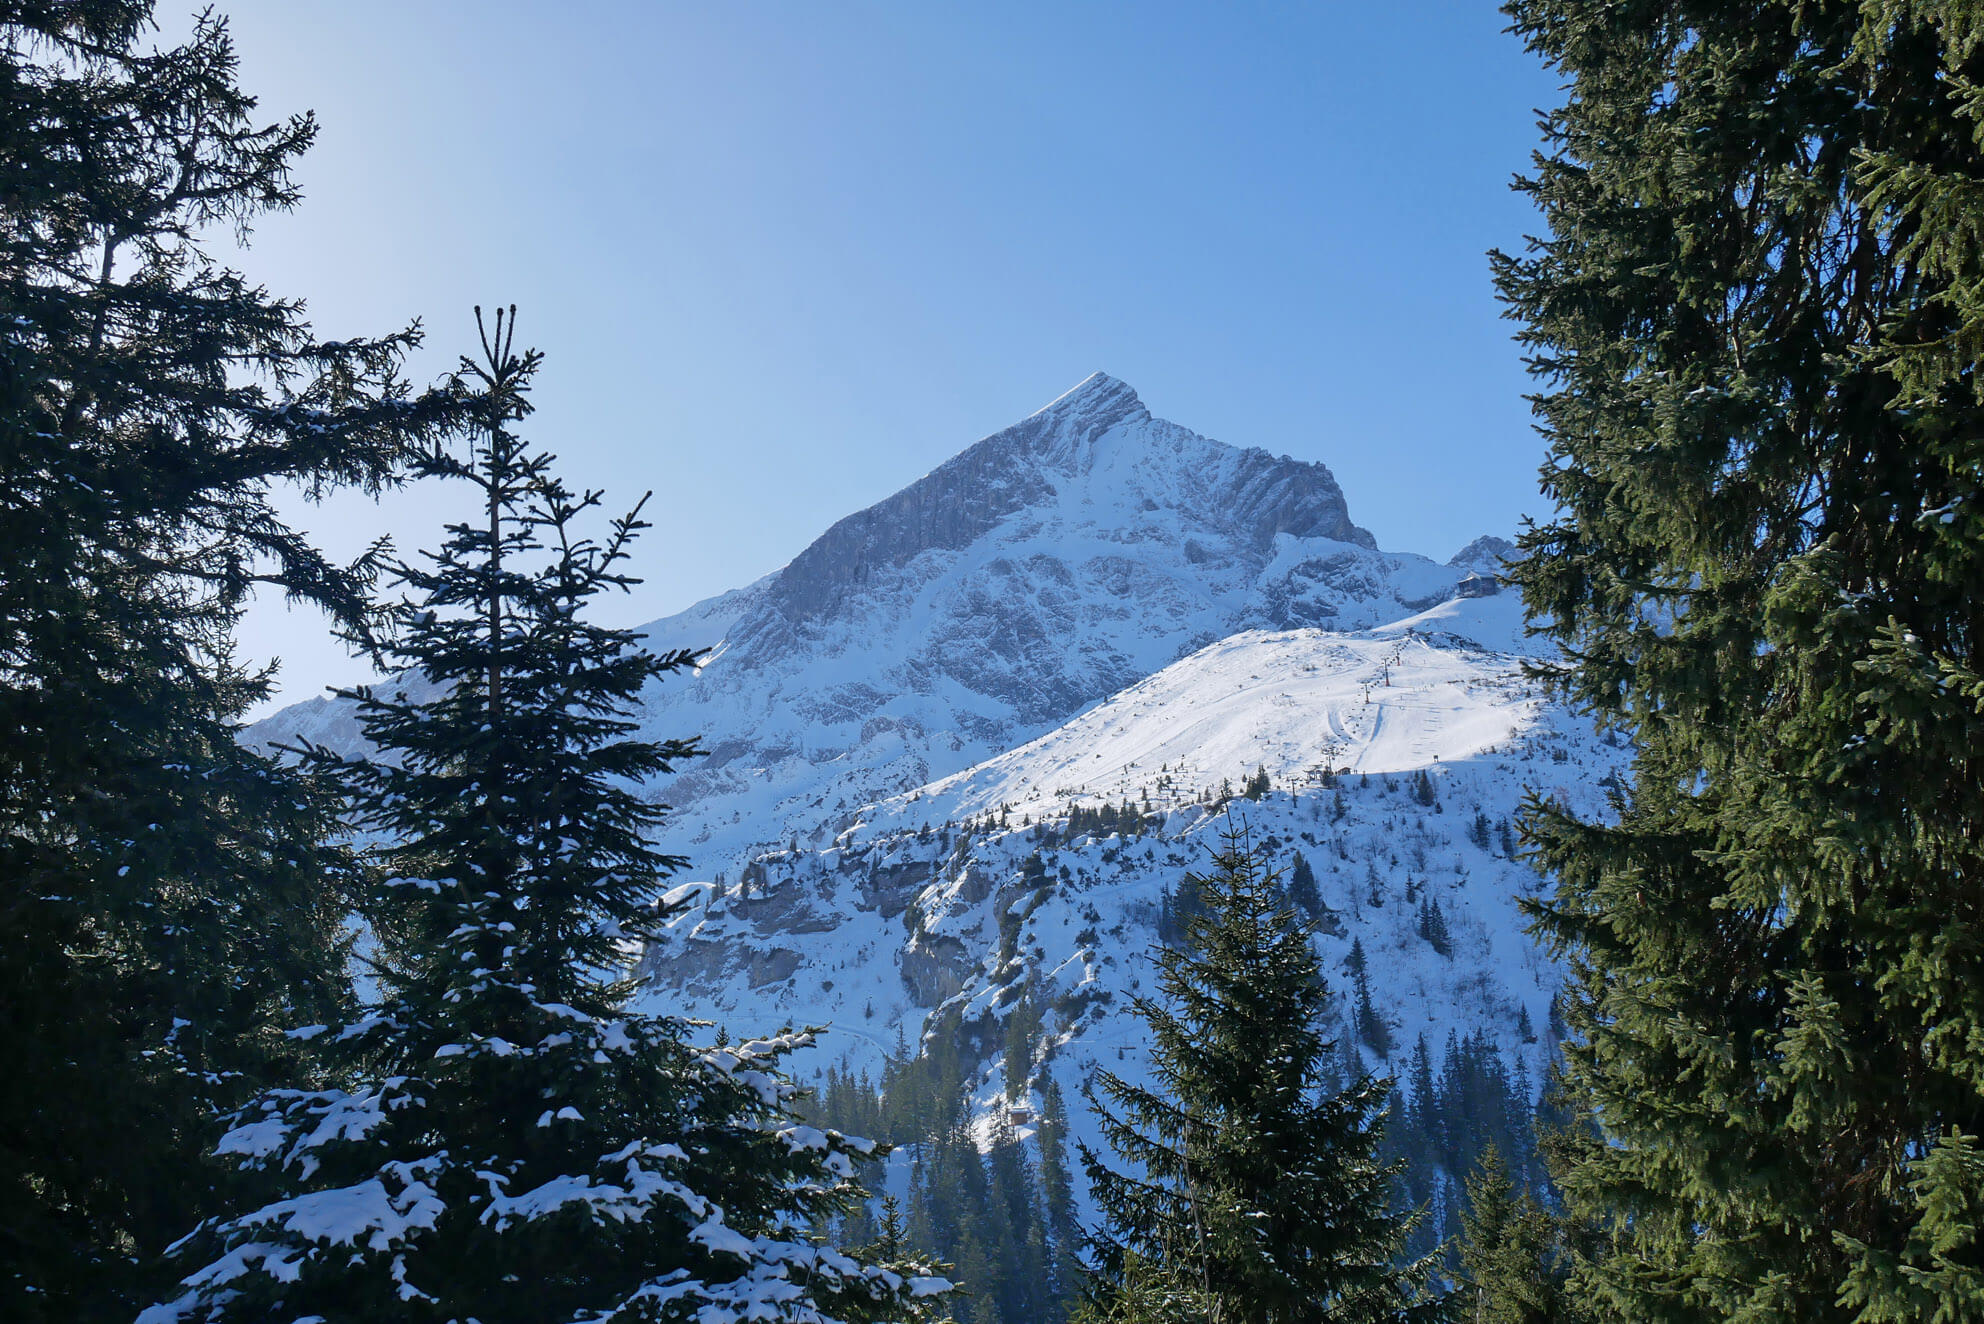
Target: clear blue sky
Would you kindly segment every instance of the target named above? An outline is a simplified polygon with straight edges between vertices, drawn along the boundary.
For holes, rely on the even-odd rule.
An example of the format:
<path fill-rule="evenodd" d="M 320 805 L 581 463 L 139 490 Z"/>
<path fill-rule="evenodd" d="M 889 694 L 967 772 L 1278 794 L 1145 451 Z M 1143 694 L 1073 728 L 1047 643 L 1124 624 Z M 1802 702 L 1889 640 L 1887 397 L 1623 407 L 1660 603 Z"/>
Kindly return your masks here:
<path fill-rule="evenodd" d="M 651 486 L 671 528 L 648 535 L 638 566 L 648 582 L 613 616 L 644 621 L 776 569 L 836 518 L 881 498 L 1099 369 L 1129 381 L 1155 413 L 1225 441 L 1327 462 L 1381 546 L 1439 556 L 1539 509 L 1525 378 L 1490 286 L 1485 249 L 1518 244 L 1534 217 L 1506 185 L 1536 144 L 1533 108 L 1556 103 L 1555 86 L 1486 3 L 1291 4 L 1025 3 L 492 3 L 224 0 L 240 45 L 243 83 L 271 114 L 314 108 L 323 134 L 300 168 L 305 204 L 263 224 L 242 264 L 275 292 L 306 298 L 320 333 L 342 337 L 423 318 L 433 347 L 419 375 L 440 373 L 472 340 L 471 304 L 520 304 L 524 339 L 547 352 L 532 436 L 563 456 L 566 475 L 627 503 Z M 271 607 L 249 621 L 248 649 L 285 658 L 285 702 L 361 675 L 309 615 Z M 378 505 L 350 499 L 297 515 L 328 546 L 350 551 L 380 532 L 431 547 L 447 503 L 426 491 Z"/>

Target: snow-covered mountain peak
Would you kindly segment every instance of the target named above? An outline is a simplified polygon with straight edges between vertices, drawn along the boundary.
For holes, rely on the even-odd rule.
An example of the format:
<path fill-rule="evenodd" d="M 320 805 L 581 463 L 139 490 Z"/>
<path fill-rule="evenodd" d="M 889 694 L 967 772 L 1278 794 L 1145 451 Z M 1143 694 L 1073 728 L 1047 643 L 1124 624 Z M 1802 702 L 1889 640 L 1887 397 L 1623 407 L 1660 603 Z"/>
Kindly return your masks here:
<path fill-rule="evenodd" d="M 1519 548 L 1506 539 L 1492 535 L 1485 535 L 1475 539 L 1459 550 L 1446 564 L 1450 567 L 1492 577 L 1500 574 L 1506 562 L 1520 556 Z"/>
<path fill-rule="evenodd" d="M 1129 385 L 1099 372 L 1018 423 L 980 440 L 902 490 L 837 522 L 780 571 L 728 598 L 721 613 L 705 605 L 649 628 L 656 645 L 723 645 L 692 683 L 661 686 L 654 699 L 655 731 L 702 730 L 714 753 L 670 786 L 693 850 L 735 861 L 788 832 L 776 825 L 810 813 L 809 832 L 845 822 L 860 806 L 942 777 L 1039 735 L 1195 650 L 1242 629 L 1361 629 L 1401 619 L 1453 597 L 1465 573 L 1413 555 L 1385 555 L 1350 518 L 1344 495 L 1326 466 L 1226 444 L 1152 415 Z"/>
<path fill-rule="evenodd" d="M 879 578 L 892 596 L 942 570 L 949 555 L 992 541 L 1074 550 L 1081 544 L 1191 544 L 1201 559 L 1233 552 L 1264 562 L 1279 535 L 1328 539 L 1375 551 L 1374 539 L 1351 521 L 1342 491 L 1326 466 L 1227 445 L 1151 415 L 1132 387 L 1098 372 L 1039 411 L 975 443 L 906 488 L 834 524 L 772 579 L 768 596 L 783 626 L 808 629 L 837 616 L 863 613 Z"/>
<path fill-rule="evenodd" d="M 1241 630 L 1360 630 L 1403 619 L 1454 597 L 1467 572 L 1407 554 L 1384 554 L 1350 518 L 1344 495 L 1326 466 L 1230 445 L 1153 416 L 1127 384 L 1097 372 L 1042 409 L 968 447 L 904 489 L 836 522 L 780 571 L 645 628 L 651 646 L 705 648 L 709 661 L 694 675 L 661 682 L 648 697 L 647 726 L 657 736 L 700 734 L 709 753 L 661 791 L 678 810 L 670 840 L 717 873 L 740 866 L 769 844 L 840 831 L 863 807 L 979 763 L 1037 737 L 1193 652 Z M 342 704 L 278 714 L 257 736 L 355 739 Z"/>
<path fill-rule="evenodd" d="M 1027 421 L 1050 417 L 1065 425 L 1088 423 L 1107 427 L 1130 418 L 1150 416 L 1134 388 L 1105 372 L 1093 373 L 1028 417 Z"/>

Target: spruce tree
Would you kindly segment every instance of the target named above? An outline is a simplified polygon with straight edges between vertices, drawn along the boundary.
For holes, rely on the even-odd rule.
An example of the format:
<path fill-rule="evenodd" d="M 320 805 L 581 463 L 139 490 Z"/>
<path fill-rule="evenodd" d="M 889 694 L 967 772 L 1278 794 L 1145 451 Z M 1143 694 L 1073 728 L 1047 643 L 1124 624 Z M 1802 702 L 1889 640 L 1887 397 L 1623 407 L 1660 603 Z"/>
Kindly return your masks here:
<path fill-rule="evenodd" d="M 1039 1049 L 1043 1028 L 1041 1015 L 1033 983 L 1030 979 L 1022 988 L 1020 996 L 1009 1011 L 1005 1027 L 1003 1059 L 1003 1075 L 1006 1099 L 1017 1100 L 1024 1098 L 1034 1065 L 1034 1058 Z"/>
<path fill-rule="evenodd" d="M 1146 1260 L 1132 1251 L 1124 1251 L 1120 1268 L 1111 1273 L 1106 1287 L 1094 1285 L 1071 1316 L 1072 1324 L 1150 1324 L 1156 1320 L 1171 1324 L 1196 1324 L 1221 1318 L 1221 1305 L 1211 1298 L 1198 1278 L 1181 1267 Z"/>
<path fill-rule="evenodd" d="M 1291 902 L 1309 920 L 1321 921 L 1327 913 L 1312 867 L 1304 855 L 1298 851 L 1294 853 L 1288 889 L 1288 895 Z"/>
<path fill-rule="evenodd" d="M 1049 1291 L 1056 1315 L 1064 1317 L 1078 1298 L 1081 1284 L 1080 1261 L 1081 1234 L 1075 1212 L 1074 1193 L 1066 1146 L 1068 1126 L 1064 1100 L 1052 1073 L 1045 1071 L 1042 1089 L 1042 1114 L 1036 1134 L 1039 1149 L 1040 1187 L 1049 1248 Z"/>
<path fill-rule="evenodd" d="M 256 586 L 328 609 L 345 630 L 362 634 L 373 560 L 333 565 L 281 518 L 271 489 L 378 488 L 460 416 L 449 393 L 410 394 L 397 374 L 418 333 L 326 341 L 314 336 L 298 302 L 272 296 L 215 260 L 202 236 L 249 229 L 299 198 L 290 172 L 316 131 L 308 116 L 267 124 L 239 85 L 225 25 L 204 16 L 181 45 L 149 50 L 147 0 L 0 4 L 0 571 L 0 1062 L 0 1316 L 11 1320 L 119 1318 L 143 1302 L 162 1247 L 219 1196 L 220 1174 L 202 1159 L 215 1116 L 296 1063 L 273 1024 L 334 1014 L 345 993 L 339 851 L 324 842 L 334 806 L 304 780 L 237 744 L 241 718 L 269 692 L 269 676 L 238 665 L 231 640 L 246 598 Z"/>
<path fill-rule="evenodd" d="M 1417 919 L 1417 930 L 1420 936 L 1443 957 L 1452 957 L 1451 933 L 1437 899 L 1428 899 L 1421 902 Z"/>
<path fill-rule="evenodd" d="M 1357 1036 L 1381 1058 L 1389 1058 L 1395 1046 L 1389 1023 L 1377 1009 L 1370 994 L 1367 961 L 1360 938 L 1354 940 L 1347 964 L 1352 976 L 1354 995 L 1352 1017 Z"/>
<path fill-rule="evenodd" d="M 1435 805 L 1438 799 L 1437 791 L 1428 772 L 1423 768 L 1416 771 L 1410 782 L 1411 796 L 1415 803 L 1428 807 Z"/>
<path fill-rule="evenodd" d="M 1032 1324 L 1047 1320 L 1053 1303 L 1049 1292 L 1048 1253 L 1043 1203 L 1040 1189 L 1019 1139 L 1004 1119 L 997 1119 L 992 1130 L 992 1142 L 986 1155 L 992 1220 L 1002 1232 L 996 1243 L 998 1266 L 992 1285 L 1000 1319 L 1008 1324 Z"/>
<path fill-rule="evenodd" d="M 1540 628 L 1567 650 L 1553 677 L 1566 697 L 1633 738 L 1633 777 L 1603 821 L 1534 803 L 1524 825 L 1555 886 L 1537 921 L 1573 964 L 1565 1074 L 1583 1121 L 1556 1178 L 1600 1235 L 1576 1287 L 1612 1316 L 1637 1320 L 1974 1318 L 1984 1314 L 1973 1211 L 1984 1198 L 1971 1138 L 1984 1133 L 1984 763 L 1984 593 L 1984 379 L 1976 370 L 1984 333 L 1984 22 L 1961 0 L 1776 3 L 1514 0 L 1514 28 L 1569 84 L 1568 100 L 1544 120 L 1547 149 L 1522 187 L 1541 207 L 1548 231 L 1525 255 L 1496 257 L 1497 281 L 1543 385 L 1535 405 L 1550 448 L 1543 485 L 1561 513 L 1527 535 L 1513 573 Z"/>
<path fill-rule="evenodd" d="M 911 1242 L 956 1266 L 959 1294 L 952 1306 L 961 1320 L 997 1324 L 1001 1317 L 1002 1272 L 1014 1230 L 1003 1202 L 995 1200 L 992 1179 L 968 1123 L 962 1090 L 949 1096 L 945 1122 L 924 1147 L 920 1181 L 912 1189 Z"/>
<path fill-rule="evenodd" d="M 359 722 L 377 755 L 353 759 L 307 751 L 352 797 L 356 828 L 379 841 L 377 886 L 368 899 L 382 998 L 360 1018 L 295 1032 L 326 1042 L 343 1079 L 332 1088 L 271 1090 L 241 1110 L 218 1148 L 265 1181 L 267 1203 L 199 1226 L 179 1250 L 185 1290 L 145 1320 L 483 1321 L 875 1318 L 916 1313 L 915 1296 L 942 1284 L 837 1253 L 806 1230 L 848 1206 L 865 1144 L 802 1123 L 780 1061 L 810 1036 L 790 1031 L 725 1046 L 697 1046 L 685 1021 L 630 1011 L 629 959 L 664 919 L 658 884 L 681 861 L 650 844 L 663 812 L 639 787 L 694 752 L 693 742 L 640 739 L 637 702 L 645 685 L 694 662 L 686 650 L 656 655 L 586 617 L 593 598 L 632 584 L 623 562 L 642 523 L 638 507 L 597 540 L 580 527 L 600 495 L 570 493 L 515 433 L 538 356 L 513 352 L 514 321 L 499 315 L 473 376 L 482 432 L 468 457 L 432 456 L 426 469 L 480 489 L 487 519 L 450 526 L 438 556 L 395 573 L 412 593 L 391 656 L 422 688 L 357 691 Z"/>
<path fill-rule="evenodd" d="M 1097 1239 L 1102 1307 L 1115 1319 L 1172 1318 L 1142 1314 L 1145 1296 L 1188 1295 L 1200 1317 L 1218 1321 L 1398 1320 L 1437 1317 L 1440 1305 L 1414 1291 L 1426 1267 L 1396 1264 L 1409 1221 L 1388 1209 L 1393 1171 L 1375 1158 L 1387 1082 L 1363 1076 L 1332 1092 L 1324 1084 L 1335 1047 L 1317 1029 L 1328 999 L 1308 930 L 1282 902 L 1279 881 L 1237 832 L 1228 835 L 1207 873 L 1194 880 L 1204 908 L 1190 923 L 1186 945 L 1156 949 L 1163 1003 L 1139 997 L 1132 1006 L 1150 1028 L 1153 1085 L 1146 1088 L 1104 1071 L 1089 1094 L 1106 1141 L 1126 1170 L 1117 1170 L 1085 1146 L 1081 1152 L 1103 1220 Z"/>
<path fill-rule="evenodd" d="M 1461 1315 L 1472 1324 L 1567 1324 L 1578 1317 L 1564 1294 L 1563 1275 L 1553 1219 L 1531 1194 L 1514 1182 L 1498 1149 L 1490 1145 L 1466 1181 L 1458 1251 L 1466 1272 Z"/>

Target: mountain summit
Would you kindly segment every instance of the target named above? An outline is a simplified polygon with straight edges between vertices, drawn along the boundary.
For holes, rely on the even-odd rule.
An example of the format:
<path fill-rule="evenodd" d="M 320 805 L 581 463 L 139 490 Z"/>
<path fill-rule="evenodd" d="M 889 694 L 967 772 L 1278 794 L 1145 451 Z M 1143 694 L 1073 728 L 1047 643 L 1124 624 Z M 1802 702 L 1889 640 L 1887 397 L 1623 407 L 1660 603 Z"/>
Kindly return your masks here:
<path fill-rule="evenodd" d="M 1167 525 L 1268 551 L 1277 534 L 1327 538 L 1375 550 L 1371 535 L 1351 523 L 1342 492 L 1326 467 L 1224 445 L 1152 416 L 1130 385 L 1098 372 L 1021 422 L 981 440 L 891 497 L 838 522 L 774 577 L 770 595 L 789 621 L 808 622 L 830 616 L 876 574 L 889 575 L 924 554 L 961 551 L 1018 516 L 1046 512 L 1066 497 L 1089 510 L 1076 518 L 1088 528 L 1112 525 L 1125 534 Z"/>
<path fill-rule="evenodd" d="M 1134 389 L 1126 383 L 1098 370 L 1024 420 L 1022 424 L 1046 417 L 1064 418 L 1086 416 L 1101 420 L 1103 427 L 1134 416 L 1149 417 L 1148 413 Z"/>

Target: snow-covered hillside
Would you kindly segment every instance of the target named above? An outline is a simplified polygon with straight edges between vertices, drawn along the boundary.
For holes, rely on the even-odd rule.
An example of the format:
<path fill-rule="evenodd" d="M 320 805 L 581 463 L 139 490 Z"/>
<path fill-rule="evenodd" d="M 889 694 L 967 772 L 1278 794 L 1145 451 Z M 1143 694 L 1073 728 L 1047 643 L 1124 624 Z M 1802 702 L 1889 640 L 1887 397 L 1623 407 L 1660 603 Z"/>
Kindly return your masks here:
<path fill-rule="evenodd" d="M 1243 631 L 1206 647 L 1032 742 L 912 792 L 890 798 L 863 814 L 864 825 L 966 818 L 1004 808 L 1034 817 L 1064 818 L 1070 805 L 1133 798 L 1160 782 L 1157 802 L 1171 806 L 1238 773 L 1263 766 L 1277 784 L 1313 787 L 1325 768 L 1384 774 L 1467 757 L 1507 740 L 1514 729 L 1532 720 L 1536 700 L 1514 674 L 1513 660 L 1521 656 L 1519 602 L 1508 596 L 1453 600 L 1391 624 L 1353 633 L 1309 629 L 1278 633 Z"/>
<path fill-rule="evenodd" d="M 834 525 L 782 571 L 646 628 L 654 646 L 708 648 L 702 669 L 654 688 L 643 720 L 655 736 L 701 733 L 710 755 L 655 792 L 678 809 L 665 844 L 695 860 L 675 892 L 693 904 L 643 962 L 653 1003 L 755 1033 L 788 1021 L 831 1024 L 820 1058 L 874 1071 L 887 1051 L 940 1025 L 986 1050 L 981 1109 L 993 1112 L 1000 1021 L 1027 985 L 1045 1007 L 1046 1051 L 1070 1099 L 1095 1060 L 1134 1075 L 1140 1034 L 1123 1009 L 1150 979 L 1146 958 L 1172 893 L 1224 829 L 1240 825 L 1288 867 L 1299 850 L 1317 878 L 1324 962 L 1339 986 L 1352 943 L 1361 944 L 1372 994 L 1401 1044 L 1485 1030 L 1514 1054 L 1532 1054 L 1559 976 L 1523 935 L 1517 901 L 1536 881 L 1509 853 L 1504 825 L 1528 787 L 1592 808 L 1621 757 L 1527 682 L 1519 603 L 1492 578 L 1508 544 L 1481 538 L 1448 563 L 1377 550 L 1325 467 L 1230 447 L 1151 416 L 1125 384 L 1098 374 L 1018 425 L 981 441 L 898 494 Z M 340 703 L 290 708 L 253 733 L 350 745 L 356 736 Z M 1270 789 L 1255 799 L 1227 797 L 1261 771 Z M 1445 937 L 1424 936 L 1434 903 Z"/>
<path fill-rule="evenodd" d="M 1316 942 L 1339 993 L 1352 943 L 1362 944 L 1372 992 L 1400 1045 L 1488 1031 L 1512 1054 L 1538 1055 L 1559 973 L 1524 935 L 1517 902 L 1537 885 L 1531 869 L 1510 859 L 1504 825 L 1527 788 L 1594 810 L 1623 754 L 1541 697 L 1520 672 L 1519 610 L 1509 596 L 1456 600 L 1389 625 L 1360 631 L 1246 631 L 1209 645 L 1025 745 L 866 808 L 833 842 L 768 852 L 719 887 L 705 878 L 678 889 L 695 903 L 649 960 L 660 999 L 679 997 L 738 1027 L 796 1020 L 831 1023 L 830 1053 L 873 1072 L 900 1032 L 913 1045 L 924 1024 L 951 1023 L 987 1049 L 979 1106 L 988 1115 L 999 1103 L 1001 1021 L 1030 982 L 1043 1004 L 1053 1070 L 1070 1098 L 1098 1059 L 1120 1073 L 1138 1072 L 1141 1028 L 1121 1015 L 1129 996 L 1145 988 L 1166 898 L 1229 828 L 1244 828 L 1287 869 L 1299 851 L 1313 870 L 1326 914 Z M 1443 953 L 1423 933 L 1425 909 L 1437 903 L 1448 939 Z M 1214 803 L 1264 769 L 1268 793 Z M 1430 777 L 1433 804 L 1412 794 L 1418 770 Z M 1116 824 L 1095 827 L 1092 813 L 1107 805 Z"/>
<path fill-rule="evenodd" d="M 1240 630 L 1315 625 L 1355 628 L 1390 621 L 1448 598 L 1471 567 L 1377 552 L 1326 468 L 1225 445 L 1151 416 L 1129 386 L 1098 373 L 1029 418 L 972 446 L 902 492 L 835 524 L 780 572 L 645 627 L 654 646 L 710 649 L 708 662 L 694 677 L 658 685 L 649 698 L 649 727 L 660 737 L 699 733 L 709 754 L 658 793 L 678 810 L 672 843 L 732 878 L 745 859 L 795 833 L 819 844 L 867 804 L 970 766 L 1037 736 L 1188 653 Z M 280 712 L 253 732 L 257 738 L 308 737 L 337 747 L 354 739 L 346 706 L 321 699 Z"/>

